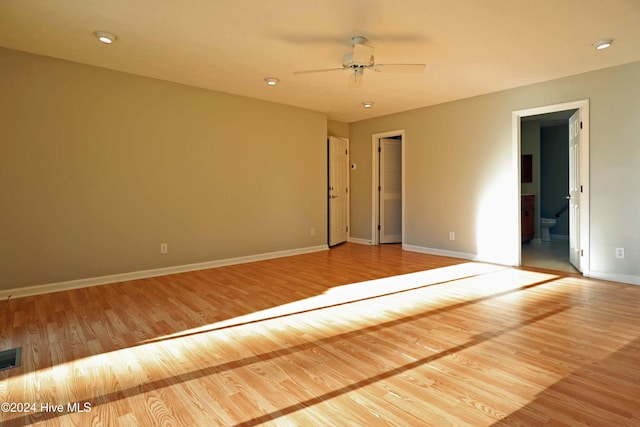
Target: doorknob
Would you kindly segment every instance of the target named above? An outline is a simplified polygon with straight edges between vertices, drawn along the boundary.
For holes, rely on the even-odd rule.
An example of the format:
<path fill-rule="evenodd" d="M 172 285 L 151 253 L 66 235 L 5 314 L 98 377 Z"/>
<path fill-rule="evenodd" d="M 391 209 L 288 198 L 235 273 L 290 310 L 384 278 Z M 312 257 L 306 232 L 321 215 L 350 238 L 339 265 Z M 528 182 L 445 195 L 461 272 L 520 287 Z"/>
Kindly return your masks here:
<path fill-rule="evenodd" d="M 572 199 L 571 198 L 571 195 L 567 195 L 565 198 L 568 200 Z"/>

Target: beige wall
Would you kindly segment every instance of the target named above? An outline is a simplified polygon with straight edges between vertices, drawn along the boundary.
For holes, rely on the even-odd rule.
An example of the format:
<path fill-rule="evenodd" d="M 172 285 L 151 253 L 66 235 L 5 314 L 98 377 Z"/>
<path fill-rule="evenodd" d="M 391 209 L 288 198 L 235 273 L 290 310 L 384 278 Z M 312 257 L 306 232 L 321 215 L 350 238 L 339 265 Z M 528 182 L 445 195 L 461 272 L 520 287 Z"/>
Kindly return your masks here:
<path fill-rule="evenodd" d="M 326 245 L 326 202 L 325 198 L 327 118 L 325 114 L 131 75 L 0 48 L 0 290 L 12 288 L 293 249 Z M 159 255 L 159 243 L 168 242 L 169 254 Z"/>
<path fill-rule="evenodd" d="M 514 232 L 517 228 L 517 197 L 514 193 L 516 174 L 513 168 L 512 127 L 512 111 L 590 98 L 590 127 L 591 273 L 640 284 L 640 221 L 634 220 L 640 211 L 640 95 L 640 62 L 625 65 L 492 94 L 354 123 L 350 125 L 351 162 L 358 163 L 358 170 L 351 173 L 352 202 L 351 209 L 352 237 L 371 239 L 371 134 L 405 128 L 405 175 L 406 191 L 405 210 L 406 244 L 473 255 L 499 262 L 509 262 L 513 255 Z M 614 247 L 625 247 L 627 257 L 623 260 L 614 258 Z M 448 241 L 448 231 L 456 231 L 456 241 Z"/>
<path fill-rule="evenodd" d="M 371 240 L 371 134 L 405 128 L 406 245 L 474 255 L 499 262 L 511 259 L 514 223 L 517 219 L 510 114 L 516 110 L 589 98 L 591 117 L 591 272 L 633 282 L 640 278 L 640 221 L 633 221 L 640 209 L 640 143 L 640 62 L 497 93 L 350 124 L 329 121 L 320 113 L 149 79 L 0 48 L 0 290 L 33 285 L 326 244 L 326 168 L 326 135 L 349 136 L 352 162 L 359 165 L 351 174 L 351 237 Z M 614 258 L 614 247 L 625 247 L 627 257 L 622 261 Z M 169 255 L 159 255 L 160 242 L 169 242 Z M 456 241 L 447 240 L 448 231 L 456 231 Z"/>
<path fill-rule="evenodd" d="M 332 120 L 328 120 L 328 126 L 327 133 L 328 131 L 328 136 L 332 136 L 344 138 L 349 138 L 349 124 L 347 123 Z"/>

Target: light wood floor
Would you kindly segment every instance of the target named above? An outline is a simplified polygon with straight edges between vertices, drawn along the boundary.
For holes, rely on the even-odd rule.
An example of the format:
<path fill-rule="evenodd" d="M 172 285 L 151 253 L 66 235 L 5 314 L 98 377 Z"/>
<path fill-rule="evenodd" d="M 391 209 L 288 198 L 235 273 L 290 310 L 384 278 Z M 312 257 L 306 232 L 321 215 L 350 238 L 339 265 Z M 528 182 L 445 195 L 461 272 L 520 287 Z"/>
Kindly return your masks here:
<path fill-rule="evenodd" d="M 9 403 L 0 414 L 0 425 L 93 426 L 255 426 L 259 425 L 286 426 L 640 426 L 640 287 L 593 280 L 574 275 L 503 267 L 402 251 L 398 246 L 371 247 L 346 243 L 330 251 L 0 302 L 0 350 L 22 346 L 22 366 L 0 373 L 0 403 Z M 81 407 L 89 412 L 72 412 Z"/>

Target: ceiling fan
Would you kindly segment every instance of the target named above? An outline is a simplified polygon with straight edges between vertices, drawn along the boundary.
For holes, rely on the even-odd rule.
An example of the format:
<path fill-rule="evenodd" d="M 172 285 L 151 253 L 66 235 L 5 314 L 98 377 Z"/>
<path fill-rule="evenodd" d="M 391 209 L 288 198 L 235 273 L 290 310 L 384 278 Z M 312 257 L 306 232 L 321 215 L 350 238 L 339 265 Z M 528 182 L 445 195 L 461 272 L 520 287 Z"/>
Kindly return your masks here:
<path fill-rule="evenodd" d="M 342 67 L 338 68 L 320 69 L 294 72 L 294 74 L 303 74 L 333 71 L 342 71 L 347 70 L 351 72 L 349 83 L 349 88 L 361 86 L 365 69 L 370 69 L 379 72 L 409 72 L 414 73 L 421 72 L 425 69 L 425 64 L 376 64 L 373 55 L 374 48 L 367 45 L 367 38 L 360 36 L 351 37 L 351 43 L 354 50 L 343 58 Z"/>

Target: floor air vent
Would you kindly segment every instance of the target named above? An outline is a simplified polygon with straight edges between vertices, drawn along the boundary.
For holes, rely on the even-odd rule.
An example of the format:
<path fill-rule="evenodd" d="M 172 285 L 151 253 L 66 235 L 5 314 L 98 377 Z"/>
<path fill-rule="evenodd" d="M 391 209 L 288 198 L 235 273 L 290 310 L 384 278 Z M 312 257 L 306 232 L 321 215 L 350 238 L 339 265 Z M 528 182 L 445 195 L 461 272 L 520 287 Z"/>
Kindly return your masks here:
<path fill-rule="evenodd" d="M 21 347 L 16 348 L 0 352 L 0 371 L 17 367 L 20 365 L 21 359 Z"/>

